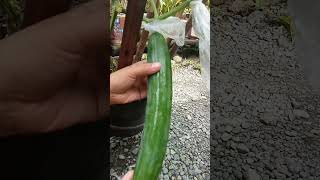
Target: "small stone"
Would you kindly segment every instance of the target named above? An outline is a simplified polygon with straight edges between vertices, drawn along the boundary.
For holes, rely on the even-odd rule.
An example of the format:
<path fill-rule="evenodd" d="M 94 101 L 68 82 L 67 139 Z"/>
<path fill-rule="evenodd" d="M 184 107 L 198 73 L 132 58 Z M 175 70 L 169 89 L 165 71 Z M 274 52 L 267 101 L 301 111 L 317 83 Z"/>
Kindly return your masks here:
<path fill-rule="evenodd" d="M 305 178 L 309 175 L 305 172 L 303 171 L 302 171 L 300 173 L 300 177 Z"/>
<path fill-rule="evenodd" d="M 274 123 L 275 117 L 270 113 L 264 113 L 260 118 L 260 122 L 266 125 L 270 125 Z"/>
<path fill-rule="evenodd" d="M 167 174 L 168 172 L 168 170 L 165 166 L 162 171 L 163 171 L 164 174 Z"/>
<path fill-rule="evenodd" d="M 227 141 L 231 139 L 232 137 L 233 136 L 227 133 L 224 133 L 221 137 L 221 138 L 223 141 Z"/>
<path fill-rule="evenodd" d="M 247 180 L 261 180 L 261 178 L 259 174 L 254 170 L 250 168 L 247 170 L 246 179 Z"/>
<path fill-rule="evenodd" d="M 226 132 L 230 133 L 232 131 L 233 127 L 229 126 L 226 126 L 225 129 Z"/>
<path fill-rule="evenodd" d="M 306 111 L 298 109 L 294 109 L 293 112 L 293 113 L 296 117 L 300 117 L 306 119 L 310 118 L 310 116 Z"/>
<path fill-rule="evenodd" d="M 295 116 L 292 111 L 289 111 L 288 118 L 289 116 L 289 120 L 293 121 L 295 118 Z"/>
<path fill-rule="evenodd" d="M 163 178 L 165 180 L 169 180 L 169 176 L 168 175 L 164 175 Z"/>
<path fill-rule="evenodd" d="M 237 148 L 236 144 L 235 143 L 231 141 L 230 146 L 232 149 L 236 150 Z"/>
<path fill-rule="evenodd" d="M 250 152 L 249 148 L 244 144 L 238 144 L 237 149 L 240 153 L 246 153 Z"/>
<path fill-rule="evenodd" d="M 172 155 L 176 153 L 175 152 L 172 148 L 170 151 L 170 152 Z"/>
<path fill-rule="evenodd" d="M 183 62 L 182 61 L 182 57 L 176 55 L 176 56 L 173 57 L 173 60 L 177 63 Z"/>
<path fill-rule="evenodd" d="M 126 148 L 124 148 L 124 152 L 128 152 L 129 150 Z"/>
<path fill-rule="evenodd" d="M 246 162 L 250 164 L 254 162 L 255 161 L 251 158 L 247 158 L 246 161 Z"/>
<path fill-rule="evenodd" d="M 174 157 L 175 160 L 179 160 L 179 155 L 177 154 L 175 154 Z"/>
<path fill-rule="evenodd" d="M 229 174 L 228 172 L 224 172 L 223 175 L 223 179 L 230 179 Z"/>
<path fill-rule="evenodd" d="M 320 129 L 313 129 L 309 132 L 316 135 L 320 135 Z"/>
<path fill-rule="evenodd" d="M 294 99 L 292 99 L 291 104 L 293 108 L 297 108 L 301 106 L 301 104 Z"/>
<path fill-rule="evenodd" d="M 240 170 L 237 169 L 233 171 L 233 173 L 237 179 L 242 179 L 243 176 Z"/>
<path fill-rule="evenodd" d="M 187 119 L 190 120 L 192 119 L 190 115 L 187 115 Z"/>
<path fill-rule="evenodd" d="M 315 109 L 315 107 L 313 105 L 309 104 L 308 107 L 309 112 L 310 111 L 314 111 Z"/>
<path fill-rule="evenodd" d="M 233 128 L 232 132 L 237 134 L 238 133 L 239 133 L 241 129 L 240 130 L 240 126 L 235 126 L 237 127 Z"/>
<path fill-rule="evenodd" d="M 251 126 L 247 123 L 242 123 L 241 126 L 243 129 L 246 129 L 250 127 Z"/>
<path fill-rule="evenodd" d="M 214 147 L 218 145 L 218 142 L 216 140 L 212 140 L 211 143 L 212 146 Z"/>
<path fill-rule="evenodd" d="M 261 11 L 255 11 L 251 13 L 248 17 L 248 22 L 252 25 L 253 25 L 260 22 L 264 19 L 264 13 Z"/>
<path fill-rule="evenodd" d="M 240 138 L 238 137 L 233 137 L 232 140 L 236 142 L 240 142 Z"/>
<path fill-rule="evenodd" d="M 119 159 L 124 160 L 125 158 L 125 156 L 121 154 L 118 156 Z"/>
<path fill-rule="evenodd" d="M 278 37 L 278 43 L 279 47 L 286 48 L 288 44 L 288 39 L 286 37 L 282 36 L 281 35 L 279 39 Z"/>
<path fill-rule="evenodd" d="M 197 167 L 196 166 L 194 170 L 196 174 L 199 174 L 203 172 Z"/>
<path fill-rule="evenodd" d="M 293 131 L 285 131 L 285 134 L 288 136 L 293 137 L 297 136 L 297 132 Z"/>
<path fill-rule="evenodd" d="M 240 104 L 239 100 L 235 99 L 234 99 L 232 103 L 232 105 L 236 107 L 240 105 Z"/>
<path fill-rule="evenodd" d="M 289 171 L 294 174 L 299 173 L 301 171 L 301 167 L 299 163 L 300 162 L 295 161 L 297 160 L 291 159 L 287 159 L 287 166 Z"/>
<path fill-rule="evenodd" d="M 183 171 L 184 170 L 180 171 L 180 175 L 182 175 L 182 176 L 186 173 Z"/>
<path fill-rule="evenodd" d="M 132 153 L 135 155 L 137 155 L 139 150 L 139 148 L 136 148 L 132 150 Z"/>

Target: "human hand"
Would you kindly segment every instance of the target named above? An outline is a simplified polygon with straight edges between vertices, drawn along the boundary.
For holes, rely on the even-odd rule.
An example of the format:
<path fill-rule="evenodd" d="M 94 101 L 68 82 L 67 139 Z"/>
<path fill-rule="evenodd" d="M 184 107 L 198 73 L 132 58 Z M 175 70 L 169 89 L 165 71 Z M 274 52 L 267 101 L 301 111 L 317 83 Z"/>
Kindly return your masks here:
<path fill-rule="evenodd" d="M 133 172 L 132 170 L 128 172 L 122 179 L 123 180 L 133 180 L 134 170 Z"/>
<path fill-rule="evenodd" d="M 106 99 L 109 92 L 107 76 L 107 63 L 105 54 L 107 50 L 108 30 L 106 23 L 106 9 L 110 5 L 103 0 L 95 0 L 80 7 L 65 13 L 43 21 L 27 28 L 0 41 L 0 88 L 0 136 L 5 136 L 23 133 L 33 133 L 46 132 L 61 129 L 79 123 L 94 121 L 105 116 L 108 109 L 108 105 Z"/>
<path fill-rule="evenodd" d="M 159 71 L 160 69 L 160 63 L 154 63 L 152 64 L 145 61 L 141 61 L 121 69 L 115 72 L 110 74 L 110 104 L 124 104 L 128 103 L 145 98 L 147 95 L 147 77 Z"/>

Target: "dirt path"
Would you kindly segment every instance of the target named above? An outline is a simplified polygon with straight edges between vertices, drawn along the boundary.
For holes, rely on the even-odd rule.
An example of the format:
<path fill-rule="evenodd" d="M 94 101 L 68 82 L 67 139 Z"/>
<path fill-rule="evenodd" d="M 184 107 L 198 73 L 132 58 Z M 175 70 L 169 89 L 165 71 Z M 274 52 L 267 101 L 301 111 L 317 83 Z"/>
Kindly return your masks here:
<path fill-rule="evenodd" d="M 215 12 L 212 16 L 213 27 L 212 32 L 212 65 L 211 119 L 211 166 L 212 174 L 211 179 L 244 179 L 255 180 L 261 179 L 265 180 L 274 179 L 320 179 L 320 127 L 319 123 L 320 111 L 319 96 L 312 92 L 303 77 L 302 68 L 296 61 L 294 44 L 290 40 L 287 30 L 282 26 L 271 23 L 270 14 L 276 17 L 282 14 L 286 14 L 286 4 L 276 1 L 272 2 L 268 11 L 262 11 L 254 10 L 250 12 L 248 5 L 243 5 L 241 9 L 232 9 L 234 2 L 228 1 L 221 6 L 215 8 Z"/>

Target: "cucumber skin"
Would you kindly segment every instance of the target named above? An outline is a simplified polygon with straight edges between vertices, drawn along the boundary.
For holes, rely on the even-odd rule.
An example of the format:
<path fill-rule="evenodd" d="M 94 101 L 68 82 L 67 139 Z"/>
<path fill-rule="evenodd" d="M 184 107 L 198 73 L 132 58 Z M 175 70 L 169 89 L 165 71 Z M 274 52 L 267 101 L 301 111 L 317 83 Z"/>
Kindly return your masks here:
<path fill-rule="evenodd" d="M 166 150 L 169 134 L 172 105 L 172 77 L 171 60 L 166 40 L 160 33 L 155 32 L 150 36 L 148 44 L 148 51 L 147 62 L 151 63 L 156 62 L 162 63 L 160 72 L 150 76 L 148 79 L 148 90 L 146 110 L 143 136 L 141 143 L 136 167 L 134 173 L 134 180 L 157 180 L 162 168 L 163 161 L 165 157 Z"/>

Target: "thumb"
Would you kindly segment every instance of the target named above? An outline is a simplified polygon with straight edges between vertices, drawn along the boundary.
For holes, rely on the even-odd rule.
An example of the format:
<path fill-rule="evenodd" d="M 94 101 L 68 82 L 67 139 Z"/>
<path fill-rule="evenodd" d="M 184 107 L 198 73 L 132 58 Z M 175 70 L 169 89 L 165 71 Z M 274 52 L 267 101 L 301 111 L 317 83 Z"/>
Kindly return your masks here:
<path fill-rule="evenodd" d="M 129 73 L 133 76 L 138 77 L 142 77 L 146 76 L 151 75 L 159 71 L 160 71 L 161 65 L 160 63 L 136 63 L 131 66 L 130 71 Z"/>
<path fill-rule="evenodd" d="M 128 172 L 122 179 L 123 180 L 133 180 L 133 178 L 134 172 L 132 170 Z"/>

